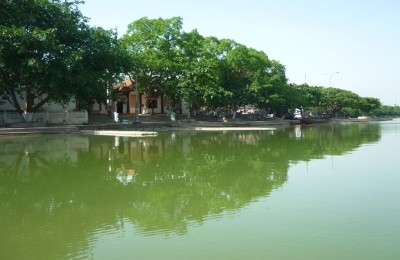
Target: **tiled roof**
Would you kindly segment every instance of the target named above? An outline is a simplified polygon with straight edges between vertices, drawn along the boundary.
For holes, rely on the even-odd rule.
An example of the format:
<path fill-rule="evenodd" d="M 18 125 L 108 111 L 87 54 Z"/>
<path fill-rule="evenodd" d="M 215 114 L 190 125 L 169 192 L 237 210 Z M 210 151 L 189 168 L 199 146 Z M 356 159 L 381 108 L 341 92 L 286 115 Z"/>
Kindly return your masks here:
<path fill-rule="evenodd" d="M 132 91 L 134 82 L 133 82 L 129 79 L 127 79 L 114 86 L 113 87 L 113 91 L 122 92 L 128 92 Z"/>

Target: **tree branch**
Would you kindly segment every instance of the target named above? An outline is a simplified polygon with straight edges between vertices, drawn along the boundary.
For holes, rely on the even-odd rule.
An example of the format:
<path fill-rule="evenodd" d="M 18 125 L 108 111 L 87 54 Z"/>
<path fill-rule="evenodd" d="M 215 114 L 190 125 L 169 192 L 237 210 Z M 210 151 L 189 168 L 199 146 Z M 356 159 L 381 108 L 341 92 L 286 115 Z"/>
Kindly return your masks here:
<path fill-rule="evenodd" d="M 16 96 L 14 89 L 12 89 L 9 91 L 12 99 L 12 104 L 10 100 L 10 103 L 16 108 L 17 112 L 21 115 L 24 112 L 21 107 Z"/>
<path fill-rule="evenodd" d="M 32 112 L 36 111 L 37 110 L 51 99 L 49 98 L 51 97 L 47 96 L 38 103 L 32 106 Z"/>

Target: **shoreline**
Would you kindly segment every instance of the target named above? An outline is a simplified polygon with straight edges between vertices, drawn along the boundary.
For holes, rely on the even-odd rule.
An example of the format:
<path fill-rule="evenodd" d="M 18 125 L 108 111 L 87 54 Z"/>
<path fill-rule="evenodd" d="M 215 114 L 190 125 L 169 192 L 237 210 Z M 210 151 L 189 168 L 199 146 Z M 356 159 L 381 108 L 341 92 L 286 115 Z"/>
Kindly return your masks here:
<path fill-rule="evenodd" d="M 254 121 L 250 120 L 242 121 L 199 121 L 193 120 L 187 121 L 183 120 L 179 121 L 159 121 L 124 124 L 116 123 L 94 123 L 86 125 L 62 125 L 46 126 L 22 124 L 12 127 L 6 127 L 0 128 L 0 136 L 9 135 L 53 134 L 71 133 L 78 134 L 111 135 L 112 136 L 155 136 L 158 132 L 165 131 L 186 131 L 184 130 L 196 131 L 272 131 L 282 127 L 291 127 L 290 120 L 276 119 L 261 121 Z M 373 122 L 390 121 L 394 118 L 368 118 L 366 119 L 333 119 L 329 124 L 369 123 Z"/>

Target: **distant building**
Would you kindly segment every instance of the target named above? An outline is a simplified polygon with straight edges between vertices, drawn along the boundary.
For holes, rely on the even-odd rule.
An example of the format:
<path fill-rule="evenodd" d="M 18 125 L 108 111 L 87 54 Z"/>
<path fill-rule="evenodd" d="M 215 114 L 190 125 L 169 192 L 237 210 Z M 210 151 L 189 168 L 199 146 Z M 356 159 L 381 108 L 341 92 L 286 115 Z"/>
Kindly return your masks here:
<path fill-rule="evenodd" d="M 113 86 L 110 91 L 121 95 L 116 101 L 108 100 L 106 104 L 95 102 L 92 108 L 93 113 L 107 114 L 112 111 L 122 114 L 135 114 L 136 108 L 136 96 L 134 84 L 130 79 L 126 79 L 121 82 Z M 149 94 L 143 93 L 138 93 L 138 114 L 162 114 L 167 112 L 172 108 L 170 103 L 163 94 L 155 91 L 155 92 Z M 60 104 L 52 102 L 48 102 L 41 107 L 38 112 L 70 112 L 79 110 L 75 101 L 71 101 L 66 104 Z M 0 99 L 0 111 L 5 112 L 16 112 L 15 107 L 11 104 L 9 95 L 3 95 Z M 182 114 L 187 114 L 188 110 L 186 105 L 183 102 L 178 109 Z M 24 108 L 25 101 L 23 95 L 18 95 L 18 101 Z M 42 98 L 38 98 L 34 102 L 40 102 Z"/>
<path fill-rule="evenodd" d="M 123 97 L 115 101 L 110 100 L 105 104 L 100 104 L 96 102 L 93 107 L 92 112 L 99 113 L 109 113 L 110 111 L 114 111 L 120 114 L 136 114 L 136 103 L 135 82 L 130 79 L 125 79 L 125 80 L 112 87 L 111 91 L 119 94 Z M 163 114 L 171 109 L 171 105 L 162 93 L 155 91 L 152 93 L 147 94 L 142 92 L 138 94 L 138 104 L 137 106 L 139 114 Z M 183 104 L 179 108 L 183 114 L 187 114 L 188 112 L 187 106 Z"/>

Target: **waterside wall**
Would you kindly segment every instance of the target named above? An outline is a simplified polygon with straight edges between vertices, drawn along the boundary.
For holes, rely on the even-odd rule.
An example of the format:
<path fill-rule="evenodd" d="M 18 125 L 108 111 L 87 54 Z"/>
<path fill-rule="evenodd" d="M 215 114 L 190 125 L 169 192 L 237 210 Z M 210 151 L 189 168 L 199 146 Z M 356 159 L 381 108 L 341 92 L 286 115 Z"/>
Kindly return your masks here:
<path fill-rule="evenodd" d="M 0 116 L 0 125 L 6 125 L 24 123 L 52 124 L 56 124 L 61 125 L 63 124 L 76 125 L 88 124 L 88 111 L 78 111 L 76 112 L 48 112 L 26 113 L 21 116 L 16 112 L 3 112 Z"/>

